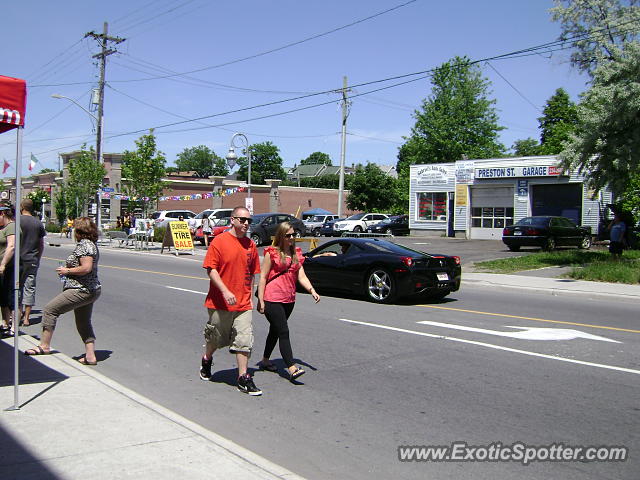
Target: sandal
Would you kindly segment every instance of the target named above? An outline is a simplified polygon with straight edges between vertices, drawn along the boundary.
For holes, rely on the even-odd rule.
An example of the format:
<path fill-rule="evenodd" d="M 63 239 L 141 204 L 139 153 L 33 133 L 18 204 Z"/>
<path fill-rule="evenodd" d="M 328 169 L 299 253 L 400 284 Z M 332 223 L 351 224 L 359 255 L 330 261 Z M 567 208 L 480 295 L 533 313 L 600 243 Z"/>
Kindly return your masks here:
<path fill-rule="evenodd" d="M 98 362 L 97 361 L 91 362 L 87 361 L 85 356 L 78 358 L 77 361 L 79 363 L 86 366 L 96 366 Z"/>
<path fill-rule="evenodd" d="M 276 365 L 272 363 L 266 364 L 262 362 L 259 362 L 258 365 L 259 369 L 271 372 L 277 372 L 278 369 Z"/>
<path fill-rule="evenodd" d="M 41 346 L 37 346 L 37 347 L 26 350 L 24 352 L 25 355 L 30 356 L 48 355 L 52 353 L 49 351 L 45 351 Z"/>
<path fill-rule="evenodd" d="M 304 374 L 306 373 L 305 370 L 300 367 L 296 367 L 296 369 L 293 373 L 289 372 L 289 380 L 292 381 L 298 378 Z"/>

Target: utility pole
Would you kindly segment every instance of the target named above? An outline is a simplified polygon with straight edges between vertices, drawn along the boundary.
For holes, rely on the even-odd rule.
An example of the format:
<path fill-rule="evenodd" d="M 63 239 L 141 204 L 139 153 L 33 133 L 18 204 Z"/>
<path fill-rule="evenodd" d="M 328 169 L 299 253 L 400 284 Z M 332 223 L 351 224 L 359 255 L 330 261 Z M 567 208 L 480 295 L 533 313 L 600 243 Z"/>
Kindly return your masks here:
<path fill-rule="evenodd" d="M 93 31 L 86 33 L 84 38 L 91 37 L 99 42 L 102 51 L 92 57 L 100 60 L 100 73 L 98 89 L 98 107 L 96 137 L 96 157 L 99 163 L 103 165 L 103 154 L 102 150 L 103 130 L 104 100 L 104 89 L 105 81 L 106 59 L 107 56 L 117 52 L 117 51 L 108 47 L 108 42 L 112 42 L 118 44 L 126 40 L 123 38 L 108 36 L 108 23 L 104 21 L 102 34 L 98 34 Z M 101 229 L 101 193 L 99 188 L 97 194 L 97 208 L 96 223 L 99 230 Z"/>
<path fill-rule="evenodd" d="M 343 76 L 343 87 L 341 91 L 342 95 L 342 118 L 341 141 L 340 169 L 339 178 L 339 185 L 338 204 L 337 213 L 339 218 L 342 218 L 342 213 L 344 189 L 344 175 L 345 163 L 346 141 L 346 126 L 348 114 L 348 109 L 349 103 L 347 99 L 347 77 Z"/>

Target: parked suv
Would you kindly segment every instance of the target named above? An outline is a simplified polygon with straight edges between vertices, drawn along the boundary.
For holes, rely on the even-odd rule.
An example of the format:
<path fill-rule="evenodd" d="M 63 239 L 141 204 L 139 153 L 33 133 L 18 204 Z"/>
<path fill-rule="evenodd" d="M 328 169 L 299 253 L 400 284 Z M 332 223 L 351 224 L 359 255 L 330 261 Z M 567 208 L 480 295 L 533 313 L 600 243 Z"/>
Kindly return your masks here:
<path fill-rule="evenodd" d="M 258 246 L 271 243 L 271 237 L 274 236 L 279 224 L 286 221 L 290 223 L 295 232 L 295 237 L 300 237 L 306 234 L 306 228 L 304 222 L 292 215 L 280 213 L 265 213 L 252 215 L 252 221 L 247 234 Z"/>
<path fill-rule="evenodd" d="M 193 225 L 194 231 L 194 241 L 200 241 L 203 245 L 205 244 L 204 239 L 201 228 L 203 219 L 208 217 L 209 221 L 211 227 L 216 223 L 216 220 L 230 218 L 233 209 L 206 209 L 199 213 L 194 217 Z"/>
<path fill-rule="evenodd" d="M 336 222 L 334 225 L 334 229 L 336 233 L 341 232 L 354 232 L 356 233 L 366 231 L 367 227 L 371 225 L 374 225 L 384 220 L 389 218 L 389 216 L 385 214 L 373 213 L 359 213 L 348 217 L 342 221 Z"/>
<path fill-rule="evenodd" d="M 189 210 L 163 210 L 154 212 L 151 217 L 154 221 L 156 227 L 167 227 L 168 222 L 178 220 L 181 215 L 185 221 L 196 216 L 196 214 Z"/>
<path fill-rule="evenodd" d="M 336 220 L 339 218 L 338 215 L 329 214 L 327 215 L 321 214 L 323 215 L 315 215 L 311 217 L 304 222 L 307 230 L 308 234 L 316 236 L 321 236 L 321 229 L 324 223 Z"/>

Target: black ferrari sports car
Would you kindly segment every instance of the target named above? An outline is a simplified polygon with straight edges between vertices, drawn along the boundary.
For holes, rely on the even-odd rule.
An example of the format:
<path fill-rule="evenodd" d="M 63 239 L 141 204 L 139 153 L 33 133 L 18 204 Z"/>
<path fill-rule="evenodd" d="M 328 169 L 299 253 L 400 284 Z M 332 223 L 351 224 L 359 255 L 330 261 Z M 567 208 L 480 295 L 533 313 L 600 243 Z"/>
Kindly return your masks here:
<path fill-rule="evenodd" d="M 461 280 L 460 257 L 423 253 L 379 238 L 341 238 L 328 242 L 305 254 L 306 258 L 304 265 L 305 272 L 317 290 L 334 291 L 341 291 L 354 294 L 363 294 L 371 301 L 381 303 L 389 303 L 398 298 L 420 295 L 436 298 L 443 298 L 450 293 L 459 289 Z"/>

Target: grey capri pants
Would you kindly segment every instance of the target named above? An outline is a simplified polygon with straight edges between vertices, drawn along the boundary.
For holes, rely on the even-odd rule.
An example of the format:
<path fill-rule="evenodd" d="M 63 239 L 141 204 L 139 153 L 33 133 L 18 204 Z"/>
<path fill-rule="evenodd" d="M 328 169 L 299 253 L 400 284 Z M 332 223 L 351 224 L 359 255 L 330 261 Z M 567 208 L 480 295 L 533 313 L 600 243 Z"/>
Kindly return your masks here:
<path fill-rule="evenodd" d="M 88 292 L 73 288 L 64 290 L 50 301 L 44 308 L 42 322 L 43 329 L 54 330 L 59 316 L 74 309 L 76 325 L 77 330 L 85 344 L 90 343 L 95 341 L 95 336 L 91 322 L 93 304 L 99 297 L 101 293 L 100 287 L 93 292 Z"/>

